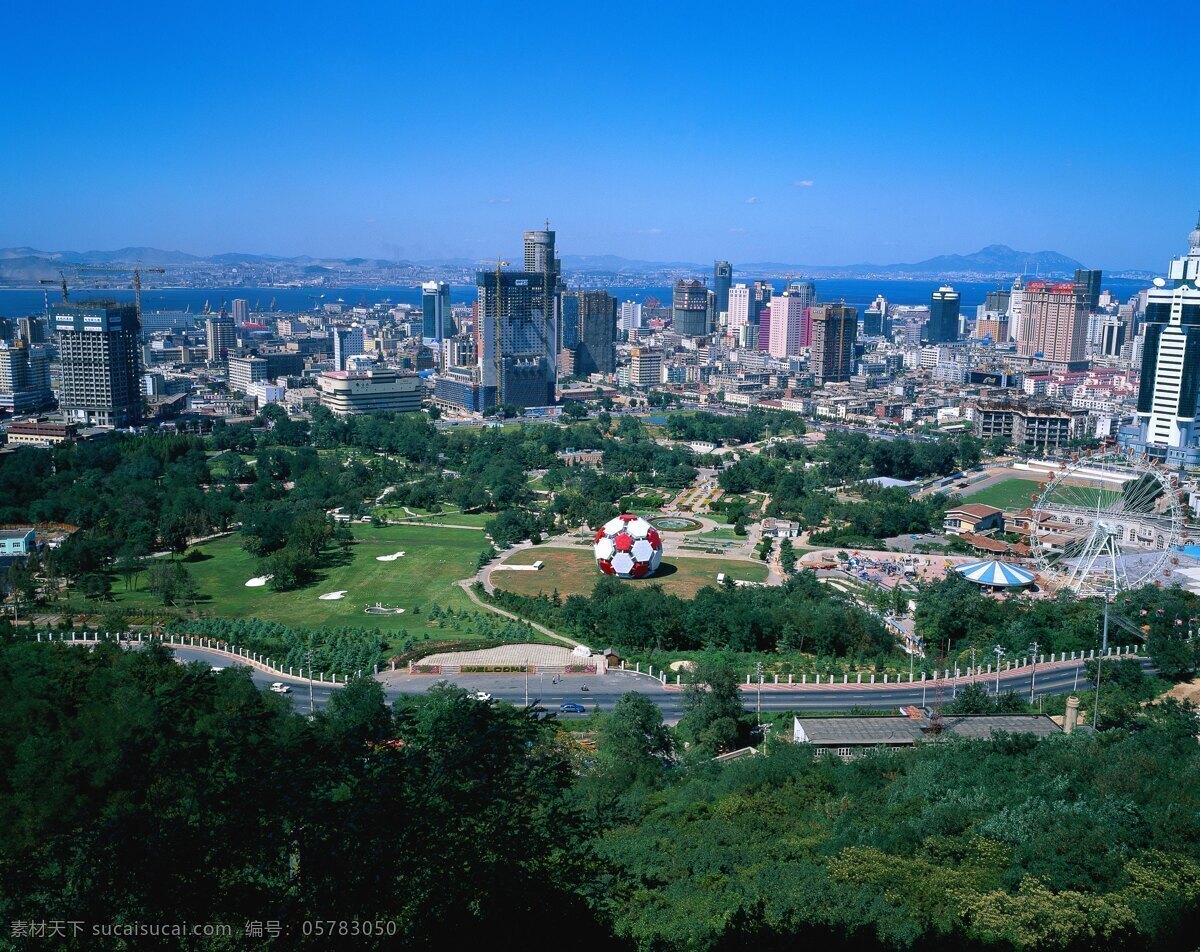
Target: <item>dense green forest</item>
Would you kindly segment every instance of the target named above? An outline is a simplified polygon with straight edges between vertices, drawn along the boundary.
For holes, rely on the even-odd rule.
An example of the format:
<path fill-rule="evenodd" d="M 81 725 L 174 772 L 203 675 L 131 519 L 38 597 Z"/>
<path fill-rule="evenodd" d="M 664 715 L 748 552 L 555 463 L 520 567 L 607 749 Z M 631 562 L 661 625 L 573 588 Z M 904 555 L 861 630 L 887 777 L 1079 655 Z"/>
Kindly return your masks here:
<path fill-rule="evenodd" d="M 378 684 L 354 681 L 312 720 L 292 713 L 285 700 L 256 690 L 245 671 L 176 665 L 166 652 L 0 642 L 0 913 L 7 923 L 57 919 L 89 923 L 228 922 L 232 937 L 157 942 L 167 948 L 241 949 L 247 922 L 278 922 L 277 947 L 430 947 L 516 934 L 553 935 L 574 946 L 647 949 L 794 948 L 801 944 L 838 949 L 1191 949 L 1200 921 L 1200 758 L 1194 709 L 1175 702 L 1131 709 L 1120 727 L 1039 741 L 1021 737 L 937 743 L 843 762 L 776 740 L 761 755 L 721 766 L 709 758 L 748 731 L 736 685 L 719 662 L 701 666 L 676 729 L 642 695 L 627 695 L 594 725 L 590 745 L 553 717 L 479 701 L 450 686 L 385 706 Z M 304 922 L 318 919 L 380 923 L 395 934 L 342 940 L 304 935 Z M 142 948 L 146 941 L 133 939 L 104 947 Z"/>

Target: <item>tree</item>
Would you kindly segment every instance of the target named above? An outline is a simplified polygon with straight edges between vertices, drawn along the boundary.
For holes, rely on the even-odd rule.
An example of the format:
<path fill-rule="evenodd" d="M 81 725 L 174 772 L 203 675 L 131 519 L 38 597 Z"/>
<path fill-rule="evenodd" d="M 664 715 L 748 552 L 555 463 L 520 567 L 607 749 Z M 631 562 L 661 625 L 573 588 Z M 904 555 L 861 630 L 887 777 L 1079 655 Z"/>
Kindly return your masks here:
<path fill-rule="evenodd" d="M 610 783 L 618 789 L 625 789 L 634 784 L 656 785 L 660 780 L 664 766 L 671 761 L 673 746 L 670 734 L 664 724 L 662 710 L 642 693 L 628 692 L 620 697 L 609 714 L 601 722 L 598 745 L 602 771 Z"/>
<path fill-rule="evenodd" d="M 147 589 L 166 605 L 176 604 L 180 601 L 194 598 L 196 591 L 196 585 L 190 573 L 184 565 L 178 561 L 166 559 L 158 559 L 153 561 L 147 573 Z"/>
<path fill-rule="evenodd" d="M 84 597 L 96 601 L 105 601 L 110 599 L 108 578 L 98 573 L 91 573 L 81 577 L 76 587 Z"/>
<path fill-rule="evenodd" d="M 684 715 L 678 726 L 680 735 L 691 742 L 693 748 L 689 752 L 692 756 L 709 757 L 734 747 L 743 732 L 744 708 L 735 668 L 719 658 L 705 658 L 689 674 L 683 697 Z"/>
<path fill-rule="evenodd" d="M 785 575 L 789 575 L 793 573 L 797 560 L 794 550 L 793 544 L 790 538 L 786 538 L 780 541 L 779 551 L 780 561 L 782 569 Z"/>

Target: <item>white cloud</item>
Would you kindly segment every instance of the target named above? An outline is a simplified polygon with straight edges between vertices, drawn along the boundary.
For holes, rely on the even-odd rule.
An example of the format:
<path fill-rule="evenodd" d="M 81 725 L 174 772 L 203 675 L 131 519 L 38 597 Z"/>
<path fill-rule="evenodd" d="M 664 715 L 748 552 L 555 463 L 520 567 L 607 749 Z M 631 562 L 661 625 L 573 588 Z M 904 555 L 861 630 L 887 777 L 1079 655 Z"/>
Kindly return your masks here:
<path fill-rule="evenodd" d="M 635 230 L 634 234 L 645 235 L 659 235 L 663 233 L 663 229 L 655 227 L 656 228 L 639 229 Z"/>
<path fill-rule="evenodd" d="M 758 204 L 760 199 L 756 196 L 752 196 L 745 199 L 745 204 Z"/>
<path fill-rule="evenodd" d="M 797 180 L 793 182 L 794 187 L 803 188 L 813 187 L 814 181 L 810 179 L 803 179 L 801 180 Z"/>
<path fill-rule="evenodd" d="M 507 204 L 511 203 L 511 198 L 492 198 L 487 200 L 487 204 L 493 204 L 491 205 L 502 204 Z"/>
<path fill-rule="evenodd" d="M 747 229 L 738 227 L 734 227 L 729 229 L 730 234 L 736 234 L 745 233 Z"/>

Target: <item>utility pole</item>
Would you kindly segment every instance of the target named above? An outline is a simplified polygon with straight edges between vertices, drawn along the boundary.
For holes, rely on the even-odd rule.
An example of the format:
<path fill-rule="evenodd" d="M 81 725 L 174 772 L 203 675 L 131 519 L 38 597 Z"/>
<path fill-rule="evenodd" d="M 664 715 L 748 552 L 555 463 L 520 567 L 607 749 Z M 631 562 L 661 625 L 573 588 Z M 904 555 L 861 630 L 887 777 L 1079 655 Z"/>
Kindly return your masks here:
<path fill-rule="evenodd" d="M 757 720 L 760 736 L 762 732 L 761 707 L 761 689 L 763 681 L 763 666 L 761 662 L 756 662 L 755 667 L 755 671 L 757 679 Z"/>
<path fill-rule="evenodd" d="M 1101 652 L 1097 659 L 1095 698 L 1093 709 L 1093 730 L 1097 729 L 1100 694 L 1102 661 L 1107 649 L 1108 617 L 1109 595 L 1105 592 L 1104 599 L 1104 609 Z"/>
<path fill-rule="evenodd" d="M 308 685 L 310 708 L 310 720 L 315 714 L 315 708 L 313 692 L 312 670 L 313 662 L 313 638 L 310 636 L 307 654 Z"/>
<path fill-rule="evenodd" d="M 1031 681 L 1030 692 L 1030 701 L 1034 700 L 1034 693 L 1036 678 L 1036 672 L 1039 644 L 1035 641 L 1030 646 L 1030 652 L 1032 656 Z"/>
<path fill-rule="evenodd" d="M 528 658 L 525 661 L 525 706 L 529 708 L 529 663 Z"/>
<path fill-rule="evenodd" d="M 1000 682 L 1001 660 L 1006 655 L 1006 651 L 1001 645 L 997 645 L 993 648 L 993 652 L 996 656 L 996 674 L 995 695 L 998 700 L 1000 690 Z"/>

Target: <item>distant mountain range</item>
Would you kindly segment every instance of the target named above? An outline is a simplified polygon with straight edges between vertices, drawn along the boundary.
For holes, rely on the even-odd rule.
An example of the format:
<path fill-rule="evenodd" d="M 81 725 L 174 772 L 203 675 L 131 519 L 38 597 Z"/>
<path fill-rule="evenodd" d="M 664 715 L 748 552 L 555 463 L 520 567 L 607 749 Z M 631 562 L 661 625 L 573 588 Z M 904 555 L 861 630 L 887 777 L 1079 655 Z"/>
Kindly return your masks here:
<path fill-rule="evenodd" d="M 204 256 L 147 247 L 130 247 L 109 251 L 42 251 L 27 247 L 0 249 L 0 282 L 11 284 L 54 278 L 60 268 L 82 265 L 99 266 L 141 264 L 147 267 L 184 268 L 277 266 L 307 275 L 335 272 L 363 273 L 408 268 L 418 271 L 432 269 L 474 269 L 480 263 L 464 258 L 412 261 L 360 258 L 287 257 L 259 254 L 232 253 Z M 996 243 L 969 255 L 942 255 L 914 263 L 831 265 L 767 262 L 734 264 L 740 276 L 762 275 L 863 276 L 949 277 L 964 275 L 996 275 L 1039 274 L 1049 276 L 1070 275 L 1083 264 L 1055 251 L 1024 252 Z M 617 255 L 563 255 L 563 271 L 573 273 L 645 275 L 673 273 L 709 273 L 713 265 L 680 261 L 660 262 L 625 258 Z"/>

